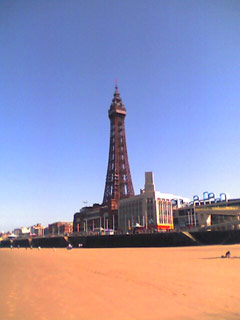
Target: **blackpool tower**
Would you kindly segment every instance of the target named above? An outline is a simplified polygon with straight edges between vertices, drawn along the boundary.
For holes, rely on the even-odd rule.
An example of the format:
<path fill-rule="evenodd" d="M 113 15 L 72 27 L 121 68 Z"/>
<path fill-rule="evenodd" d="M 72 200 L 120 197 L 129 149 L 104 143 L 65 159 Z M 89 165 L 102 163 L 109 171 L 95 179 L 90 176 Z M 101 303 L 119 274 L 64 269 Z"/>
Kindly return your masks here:
<path fill-rule="evenodd" d="M 103 200 L 103 205 L 108 205 L 111 210 L 116 210 L 120 199 L 131 197 L 134 193 L 130 170 L 127 151 L 125 130 L 125 126 L 124 122 L 126 114 L 126 110 L 123 103 L 119 93 L 118 86 L 116 85 L 113 99 L 109 109 L 108 114 L 110 121 L 110 139 L 109 154 L 107 171 L 105 188 Z"/>
<path fill-rule="evenodd" d="M 116 85 L 113 99 L 109 109 L 108 114 L 110 121 L 110 138 L 109 155 L 106 179 L 104 195 L 102 204 L 95 204 L 90 207 L 84 207 L 78 212 L 74 213 L 73 230 L 75 232 L 82 232 L 86 233 L 91 232 L 101 232 L 110 229 L 117 230 L 118 226 L 118 207 L 120 199 L 128 198 L 134 195 L 133 187 L 128 160 L 126 143 L 125 126 L 124 122 L 126 114 L 126 110 L 120 96 L 117 85 Z"/>

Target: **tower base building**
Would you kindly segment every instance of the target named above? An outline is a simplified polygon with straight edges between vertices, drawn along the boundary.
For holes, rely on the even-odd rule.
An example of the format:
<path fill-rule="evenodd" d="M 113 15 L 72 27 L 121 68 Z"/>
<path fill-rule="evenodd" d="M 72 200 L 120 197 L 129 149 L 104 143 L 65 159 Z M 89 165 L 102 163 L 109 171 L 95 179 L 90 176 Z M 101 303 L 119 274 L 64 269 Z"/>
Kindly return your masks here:
<path fill-rule="evenodd" d="M 78 212 L 74 214 L 73 231 L 78 233 L 85 234 L 104 234 L 114 232 L 118 227 L 118 217 L 117 219 L 118 211 L 116 210 L 110 210 L 108 206 L 97 204 L 92 205 L 94 206 L 88 207 L 84 207 Z"/>

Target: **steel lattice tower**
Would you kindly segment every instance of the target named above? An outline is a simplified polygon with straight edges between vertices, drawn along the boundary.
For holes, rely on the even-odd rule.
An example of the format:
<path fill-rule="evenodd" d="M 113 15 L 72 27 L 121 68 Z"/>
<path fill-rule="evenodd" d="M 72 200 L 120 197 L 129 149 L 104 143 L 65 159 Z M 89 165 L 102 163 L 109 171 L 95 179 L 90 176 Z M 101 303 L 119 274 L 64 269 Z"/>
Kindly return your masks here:
<path fill-rule="evenodd" d="M 105 188 L 103 200 L 103 205 L 109 205 L 113 209 L 117 209 L 118 203 L 120 199 L 130 197 L 134 195 L 133 187 L 128 159 L 126 142 L 125 127 L 124 122 L 126 114 L 126 110 L 120 96 L 117 85 L 116 85 L 113 99 L 108 113 L 110 121 L 110 143 L 109 152 L 108 167 L 107 171 Z"/>

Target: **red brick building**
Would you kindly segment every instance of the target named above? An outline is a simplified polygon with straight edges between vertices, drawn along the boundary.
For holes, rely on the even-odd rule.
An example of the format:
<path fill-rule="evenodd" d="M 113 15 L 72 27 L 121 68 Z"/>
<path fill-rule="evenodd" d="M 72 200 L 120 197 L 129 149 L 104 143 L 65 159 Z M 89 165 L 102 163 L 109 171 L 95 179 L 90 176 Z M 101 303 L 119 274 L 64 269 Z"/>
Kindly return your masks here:
<path fill-rule="evenodd" d="M 50 235 L 68 235 L 72 233 L 73 229 L 73 223 L 71 222 L 55 222 L 51 224 L 50 223 L 46 229 L 45 227 L 45 236 Z"/>

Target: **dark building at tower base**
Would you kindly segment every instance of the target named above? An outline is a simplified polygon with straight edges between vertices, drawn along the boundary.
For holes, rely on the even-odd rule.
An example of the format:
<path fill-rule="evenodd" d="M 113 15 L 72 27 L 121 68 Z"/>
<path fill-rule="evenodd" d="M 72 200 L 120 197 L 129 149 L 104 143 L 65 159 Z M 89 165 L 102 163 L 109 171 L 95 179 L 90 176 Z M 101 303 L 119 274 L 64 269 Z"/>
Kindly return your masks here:
<path fill-rule="evenodd" d="M 99 234 L 107 232 L 110 230 L 116 230 L 118 227 L 118 210 L 110 210 L 107 206 L 96 204 L 92 205 L 94 206 L 89 207 L 85 207 L 80 210 L 80 212 L 75 213 L 74 217 L 73 228 L 73 232 L 90 233 L 94 233 Z"/>

